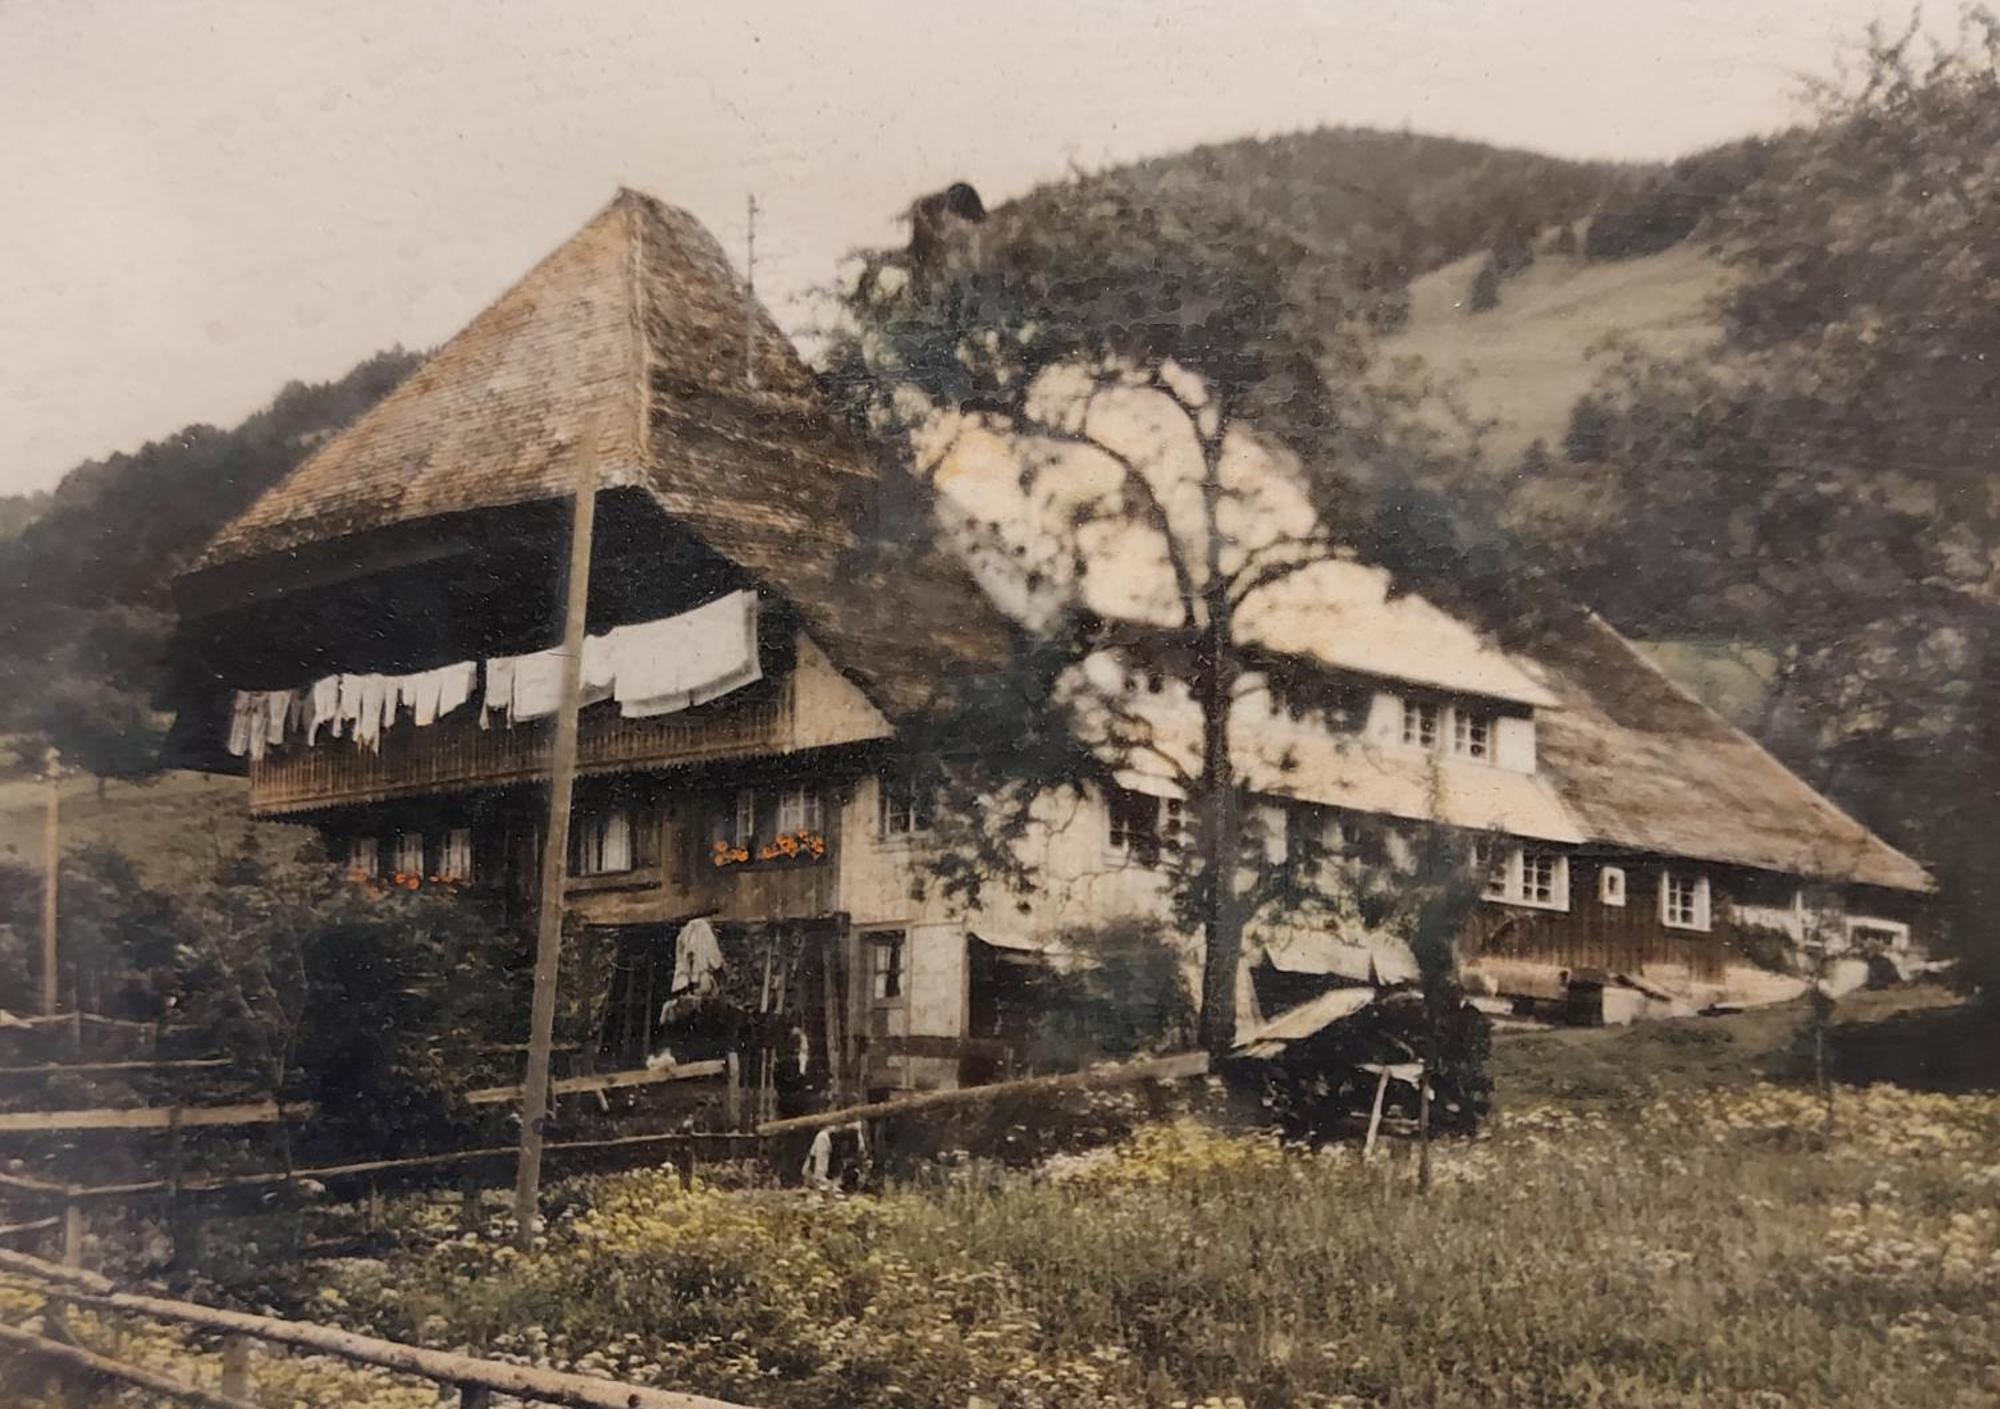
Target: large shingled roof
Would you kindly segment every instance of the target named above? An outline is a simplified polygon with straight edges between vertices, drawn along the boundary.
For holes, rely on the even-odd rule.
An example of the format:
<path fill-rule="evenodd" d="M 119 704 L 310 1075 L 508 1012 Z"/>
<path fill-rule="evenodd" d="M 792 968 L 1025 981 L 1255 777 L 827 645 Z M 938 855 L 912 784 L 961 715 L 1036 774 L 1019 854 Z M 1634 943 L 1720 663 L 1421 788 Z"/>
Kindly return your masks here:
<path fill-rule="evenodd" d="M 927 549 L 885 571 L 856 556 L 853 529 L 875 477 L 867 459 L 831 425 L 811 375 L 770 317 L 754 305 L 756 387 L 746 381 L 746 296 L 717 243 L 691 215 L 633 191 L 625 191 L 477 317 L 403 385 L 217 533 L 196 571 L 444 515 L 556 499 L 570 491 L 577 439 L 594 423 L 604 486 L 643 488 L 667 514 L 790 603 L 828 654 L 892 715 L 918 710 L 970 663 L 999 661 L 1007 651 L 1005 620 L 963 571 Z M 1600 619 L 1571 613 L 1516 653 L 1537 667 L 1556 706 L 1537 708 L 1541 783 L 1585 842 L 1784 872 L 1841 875 L 1872 886 L 1921 891 L 1931 884 L 1923 869 L 1828 802 L 1742 733 L 1677 688 Z"/>
<path fill-rule="evenodd" d="M 559 498 L 573 486 L 576 443 L 594 425 L 603 487 L 639 486 L 708 545 L 789 602 L 835 661 L 892 713 L 920 708 L 966 661 L 998 660 L 1005 649 L 1005 623 L 958 566 L 915 554 L 888 574 L 857 559 L 853 527 L 875 480 L 872 466 L 829 420 L 811 374 L 764 310 L 754 305 L 756 386 L 746 379 L 746 295 L 717 242 L 690 214 L 627 189 L 442 347 L 404 384 L 219 531 L 195 567 L 202 570 L 437 516 Z"/>
<path fill-rule="evenodd" d="M 1537 714 L 1538 761 L 1586 837 L 1602 844 L 1794 874 L 1835 877 L 1884 888 L 1920 891 L 1932 886 L 1925 870 L 1816 792 L 1759 745 L 1678 687 L 1610 626 L 1591 614 L 1569 613 L 1542 626 L 1522 653 L 1541 667 L 1560 705 Z"/>

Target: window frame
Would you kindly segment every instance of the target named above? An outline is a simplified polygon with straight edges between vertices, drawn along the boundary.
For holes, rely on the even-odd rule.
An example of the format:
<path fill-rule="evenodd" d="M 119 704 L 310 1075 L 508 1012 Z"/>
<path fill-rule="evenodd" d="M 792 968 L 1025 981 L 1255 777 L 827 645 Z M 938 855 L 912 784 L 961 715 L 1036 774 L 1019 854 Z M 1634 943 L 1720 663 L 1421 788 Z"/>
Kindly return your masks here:
<path fill-rule="evenodd" d="M 1551 846 L 1507 843 L 1499 857 L 1486 856 L 1482 847 L 1475 847 L 1475 864 L 1484 866 L 1486 877 L 1482 890 L 1482 899 L 1489 902 L 1567 914 L 1572 908 L 1571 871 L 1569 854 Z M 1535 898 L 1529 891 L 1530 855 L 1537 861 L 1546 861 L 1549 865 L 1546 899 Z"/>
<path fill-rule="evenodd" d="M 1426 752 L 1438 751 L 1444 736 L 1445 726 L 1445 707 L 1434 701 L 1405 696 L 1401 700 L 1401 738 L 1404 746 Z"/>
<path fill-rule="evenodd" d="M 614 806 L 581 813 L 571 831 L 570 875 L 579 878 L 593 878 L 628 875 L 640 869 L 637 816 L 630 806 Z M 608 861 L 614 823 L 623 828 L 624 865 L 614 865 Z"/>
<path fill-rule="evenodd" d="M 421 831 L 405 830 L 395 833 L 391 842 L 389 863 L 391 875 L 422 878 L 426 873 L 425 863 L 427 852 L 426 839 Z M 413 848 L 416 863 L 413 867 L 406 864 Z"/>
<path fill-rule="evenodd" d="M 1713 926 L 1712 888 L 1709 877 L 1705 871 L 1663 867 L 1660 874 L 1659 895 L 1659 919 L 1664 928 L 1699 933 L 1709 933 Z M 1692 886 L 1685 919 L 1675 918 L 1682 908 L 1674 903 L 1673 893 L 1677 884 L 1684 881 Z"/>
<path fill-rule="evenodd" d="M 1911 928 L 1908 923 L 1877 916 L 1849 915 L 1845 917 L 1844 930 L 1848 949 L 1859 948 L 1861 932 L 1871 931 L 1884 937 L 1887 951 L 1899 953 L 1908 951 L 1911 946 Z"/>
<path fill-rule="evenodd" d="M 896 1006 L 908 1001 L 908 953 L 907 932 L 902 929 L 884 929 L 864 932 L 862 938 L 867 951 L 870 1003 L 876 1006 Z M 884 966 L 882 957 L 888 955 L 889 962 Z"/>
<path fill-rule="evenodd" d="M 1605 865 L 1600 867 L 1598 875 L 1598 897 L 1600 904 L 1610 907 L 1623 908 L 1627 906 L 1629 897 L 1629 880 L 1624 866 Z"/>
<path fill-rule="evenodd" d="M 348 843 L 348 868 L 351 874 L 373 878 L 382 875 L 380 837 L 372 835 L 350 837 Z"/>
<path fill-rule="evenodd" d="M 774 824 L 774 837 L 804 833 L 817 834 L 824 832 L 824 817 L 821 796 L 817 788 L 802 785 L 782 788 L 778 793 Z"/>
<path fill-rule="evenodd" d="M 1165 857 L 1185 844 L 1186 810 L 1184 799 L 1161 797 L 1108 783 L 1105 788 L 1107 854 L 1115 860 L 1157 868 Z M 1171 836 L 1162 834 L 1171 826 Z"/>
<path fill-rule="evenodd" d="M 1448 710 L 1450 721 L 1450 751 L 1452 756 L 1484 763 L 1492 763 L 1496 722 L 1494 714 L 1451 706 Z"/>
<path fill-rule="evenodd" d="M 438 876 L 440 880 L 469 885 L 476 877 L 472 827 L 467 826 L 448 828 L 443 837 L 439 853 Z M 458 858 L 462 858 L 462 865 L 458 864 Z"/>
<path fill-rule="evenodd" d="M 934 791 L 902 773 L 886 772 L 877 777 L 877 836 L 884 841 L 901 841 L 927 835 L 934 830 L 936 819 Z"/>

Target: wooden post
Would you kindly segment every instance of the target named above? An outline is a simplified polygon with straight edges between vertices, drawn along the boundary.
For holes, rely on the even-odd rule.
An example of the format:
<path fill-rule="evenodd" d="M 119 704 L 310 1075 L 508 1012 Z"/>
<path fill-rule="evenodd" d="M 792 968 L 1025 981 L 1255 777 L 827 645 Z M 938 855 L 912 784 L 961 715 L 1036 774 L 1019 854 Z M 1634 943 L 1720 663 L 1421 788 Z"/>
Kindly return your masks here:
<path fill-rule="evenodd" d="M 728 1128 L 733 1131 L 743 1129 L 740 1059 L 738 1053 L 732 1050 L 726 1056 L 726 1074 L 725 1115 Z"/>
<path fill-rule="evenodd" d="M 82 1254 L 85 1226 L 82 1203 L 77 1196 L 77 1188 L 73 1184 L 69 1189 L 64 1211 L 63 1234 L 63 1265 L 72 1268 L 82 1268 Z"/>
<path fill-rule="evenodd" d="M 221 1349 L 220 1391 L 224 1396 L 239 1399 L 248 1399 L 251 1391 L 250 1372 L 250 1342 L 245 1336 L 229 1335 L 224 1338 Z"/>
<path fill-rule="evenodd" d="M 1364 1159 L 1371 1154 L 1375 1146 L 1383 1112 L 1386 1090 L 1390 1077 L 1386 1062 L 1379 1073 L 1377 1087 L 1374 1097 L 1363 1152 Z"/>
<path fill-rule="evenodd" d="M 565 605 L 563 690 L 556 720 L 541 871 L 537 940 L 528 1053 L 522 1088 L 520 1149 L 515 1196 L 518 1241 L 524 1249 L 532 1242 L 539 1225 L 538 1205 L 544 1122 L 547 1115 L 556 992 L 561 947 L 572 797 L 578 742 L 578 716 L 598 475 L 595 420 L 585 422 L 577 460 Z"/>
<path fill-rule="evenodd" d="M 44 1015 L 54 1015 L 58 1001 L 58 957 L 57 936 L 60 852 L 59 839 L 60 802 L 59 785 L 59 751 L 50 747 L 45 756 L 45 775 L 47 787 L 44 845 L 44 879 L 42 909 L 42 961 L 41 1010 Z"/>

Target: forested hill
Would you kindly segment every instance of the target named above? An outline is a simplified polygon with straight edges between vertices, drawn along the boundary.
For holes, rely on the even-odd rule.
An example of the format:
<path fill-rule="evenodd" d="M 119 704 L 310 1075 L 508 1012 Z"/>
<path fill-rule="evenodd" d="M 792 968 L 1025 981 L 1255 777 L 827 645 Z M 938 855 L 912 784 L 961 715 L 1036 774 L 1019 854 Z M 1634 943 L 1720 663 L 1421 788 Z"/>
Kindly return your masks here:
<path fill-rule="evenodd" d="M 18 532 L 0 536 L 0 734 L 44 735 L 80 765 L 115 776 L 150 770 L 158 737 L 149 702 L 171 624 L 167 584 L 213 531 L 299 462 L 321 439 L 344 426 L 401 382 L 421 358 L 397 349 L 372 356 L 332 383 L 287 385 L 269 405 L 229 430 L 195 424 L 137 451 L 87 462 L 69 471 L 51 494 L 0 502 L 0 523 L 19 524 Z"/>
<path fill-rule="evenodd" d="M 1220 241 L 1239 240 L 1251 229 L 1292 267 L 1285 294 L 1302 316 L 1324 326 L 1362 310 L 1379 326 L 1396 326 L 1406 305 L 1403 292 L 1413 278 L 1481 250 L 1516 251 L 1548 227 L 1625 206 L 1660 182 L 1661 167 L 1577 161 L 1450 138 L 1355 128 L 1327 129 L 1203 146 L 1046 185 L 991 212 L 1000 227 L 1067 229 L 1086 235 L 1131 213 Z"/>

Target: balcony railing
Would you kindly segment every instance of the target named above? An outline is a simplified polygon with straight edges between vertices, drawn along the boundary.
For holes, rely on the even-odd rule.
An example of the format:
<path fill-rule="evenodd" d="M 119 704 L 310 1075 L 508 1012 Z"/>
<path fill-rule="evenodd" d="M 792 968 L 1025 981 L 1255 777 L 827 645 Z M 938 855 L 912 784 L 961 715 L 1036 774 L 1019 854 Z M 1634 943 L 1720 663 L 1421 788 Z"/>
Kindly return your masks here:
<path fill-rule="evenodd" d="M 378 750 L 364 750 L 349 740 L 324 739 L 312 746 L 292 745 L 266 755 L 250 767 L 250 807 L 260 815 L 282 815 L 408 796 L 535 782 L 549 774 L 553 720 L 480 728 L 472 710 L 462 719 L 442 720 L 421 730 L 404 721 L 384 733 Z M 791 743 L 791 680 L 761 698 L 651 719 L 625 719 L 609 704 L 588 708 L 580 718 L 578 768 L 584 774 L 613 773 L 785 751 Z"/>

